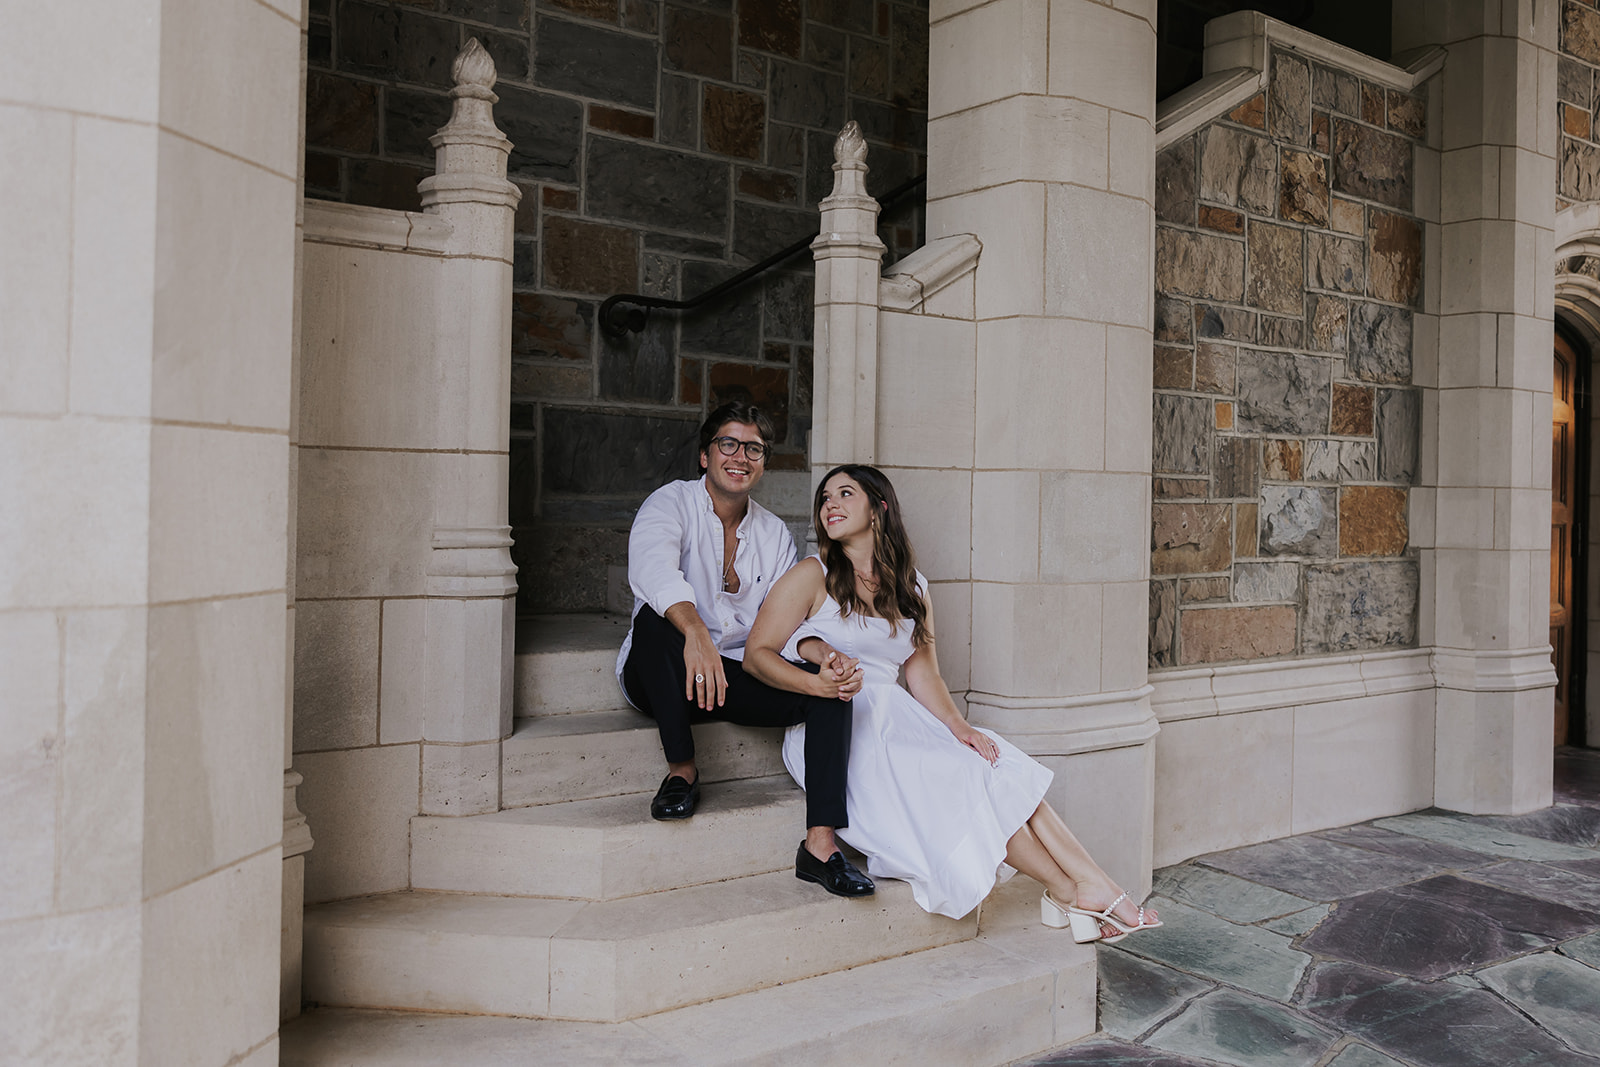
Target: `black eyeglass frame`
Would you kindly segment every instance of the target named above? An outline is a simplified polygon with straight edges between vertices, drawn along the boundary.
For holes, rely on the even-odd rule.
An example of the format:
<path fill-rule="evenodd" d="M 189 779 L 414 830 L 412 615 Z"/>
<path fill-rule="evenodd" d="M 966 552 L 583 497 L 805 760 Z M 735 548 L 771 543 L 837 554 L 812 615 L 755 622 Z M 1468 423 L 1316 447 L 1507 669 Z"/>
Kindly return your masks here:
<path fill-rule="evenodd" d="M 765 457 L 770 453 L 771 448 L 762 441 L 744 441 L 728 436 L 720 436 L 712 439 L 711 444 L 715 446 L 719 452 L 725 456 L 735 456 L 742 447 L 746 458 L 752 462 L 763 462 Z"/>

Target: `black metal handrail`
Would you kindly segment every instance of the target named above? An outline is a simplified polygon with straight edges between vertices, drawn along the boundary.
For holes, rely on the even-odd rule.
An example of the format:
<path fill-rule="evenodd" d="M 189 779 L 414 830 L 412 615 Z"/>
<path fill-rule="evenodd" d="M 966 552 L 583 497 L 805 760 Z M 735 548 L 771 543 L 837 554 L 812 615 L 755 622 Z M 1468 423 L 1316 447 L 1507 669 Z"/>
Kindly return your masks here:
<path fill-rule="evenodd" d="M 640 333 L 646 325 L 649 309 L 690 310 L 708 302 L 806 250 L 820 233 L 820 229 L 692 298 L 685 300 L 674 300 L 640 294 L 617 294 L 607 298 L 600 306 L 598 316 L 602 331 L 610 337 L 619 337 L 625 332 Z M 886 212 L 916 189 L 925 184 L 926 174 L 914 177 L 892 190 L 880 200 L 880 210 Z"/>

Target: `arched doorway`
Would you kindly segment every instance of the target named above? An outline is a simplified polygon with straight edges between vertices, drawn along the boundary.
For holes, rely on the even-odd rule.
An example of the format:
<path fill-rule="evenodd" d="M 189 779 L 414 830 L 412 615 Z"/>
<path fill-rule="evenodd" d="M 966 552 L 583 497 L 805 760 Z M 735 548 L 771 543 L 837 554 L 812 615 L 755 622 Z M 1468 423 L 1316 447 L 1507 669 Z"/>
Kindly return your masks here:
<path fill-rule="evenodd" d="M 1550 576 L 1550 639 L 1557 683 L 1554 699 L 1554 745 L 1584 744 L 1587 664 L 1586 562 L 1588 555 L 1590 388 L 1591 350 L 1577 329 L 1558 316 L 1553 342 L 1552 385 L 1551 545 Z"/>

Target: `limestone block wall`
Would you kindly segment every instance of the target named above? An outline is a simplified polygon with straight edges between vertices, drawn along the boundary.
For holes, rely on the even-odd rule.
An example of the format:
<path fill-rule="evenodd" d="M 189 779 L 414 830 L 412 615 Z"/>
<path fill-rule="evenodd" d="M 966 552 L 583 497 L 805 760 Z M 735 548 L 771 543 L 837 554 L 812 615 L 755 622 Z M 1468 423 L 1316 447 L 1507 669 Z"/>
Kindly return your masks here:
<path fill-rule="evenodd" d="M 282 862 L 286 540 L 300 34 L 299 3 L 226 0 L 182 7 L 149 0 L 90 0 L 8 12 L 0 76 L 1 189 L 10 208 L 0 283 L 0 767 L 9 816 L 0 832 L 0 1062 L 35 1064 L 261 1066 L 276 1063 Z"/>
<path fill-rule="evenodd" d="M 353 218 L 309 212 L 304 261 L 302 388 L 299 443 L 294 728 L 295 766 L 305 778 L 297 796 L 317 841 L 306 857 L 305 903 L 402 888 L 409 884 L 409 821 L 419 810 L 424 704 L 422 630 L 436 488 L 460 458 L 439 447 L 436 411 L 428 390 L 390 390 L 385 383 L 423 378 L 432 352 L 442 245 L 439 220 L 420 214 L 397 217 L 412 248 L 376 247 L 376 226 L 393 213 L 375 212 Z"/>
<path fill-rule="evenodd" d="M 522 611 L 597 610 L 606 603 L 608 571 L 624 560 L 627 524 L 640 500 L 663 481 L 694 473 L 693 432 L 708 407 L 735 396 L 751 397 L 776 413 L 784 445 L 772 468 L 802 471 L 811 406 L 812 275 L 804 254 L 764 281 L 691 316 L 655 315 L 645 333 L 614 343 L 594 327 L 599 302 L 617 291 L 690 297 L 815 229 L 817 203 L 831 188 L 832 139 L 847 119 L 856 119 L 873 149 L 869 189 L 879 195 L 922 170 L 926 128 L 928 14 L 917 0 L 737 0 L 719 5 L 662 4 L 651 0 L 461 0 L 439 5 L 390 0 L 311 0 L 306 172 L 307 195 L 404 210 L 417 209 L 416 185 L 431 169 L 430 134 L 445 120 L 450 59 L 468 35 L 482 39 L 498 67 L 496 118 L 514 145 L 509 174 L 524 191 L 517 217 L 513 334 L 511 501 Z M 919 212 L 904 209 L 884 216 L 880 233 L 892 260 L 921 244 Z"/>
<path fill-rule="evenodd" d="M 1418 566 L 1408 533 L 1408 494 L 1419 472 L 1420 392 L 1411 387 L 1413 320 L 1422 299 L 1423 225 L 1416 212 L 1414 152 L 1425 136 L 1426 102 L 1280 48 L 1273 51 L 1267 89 L 1232 112 L 1163 149 L 1157 159 L 1153 475 L 1149 664 L 1168 667 L 1414 646 L 1417 640 Z"/>

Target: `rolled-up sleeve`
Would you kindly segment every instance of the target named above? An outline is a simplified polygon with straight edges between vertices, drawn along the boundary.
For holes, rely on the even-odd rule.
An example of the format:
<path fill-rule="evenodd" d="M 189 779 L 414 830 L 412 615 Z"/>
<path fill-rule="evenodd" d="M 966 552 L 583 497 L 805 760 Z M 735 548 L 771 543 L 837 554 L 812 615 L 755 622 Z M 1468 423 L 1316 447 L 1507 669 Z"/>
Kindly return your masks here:
<path fill-rule="evenodd" d="M 634 595 L 664 617 L 672 605 L 687 601 L 700 610 L 693 587 L 682 570 L 686 520 L 679 502 L 668 493 L 657 490 L 641 506 L 630 529 L 628 571 L 629 583 Z"/>

